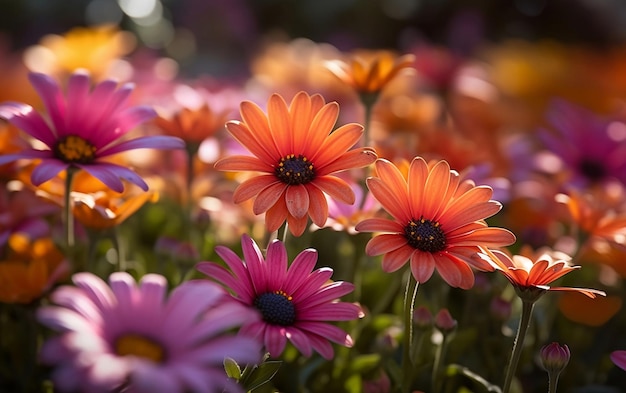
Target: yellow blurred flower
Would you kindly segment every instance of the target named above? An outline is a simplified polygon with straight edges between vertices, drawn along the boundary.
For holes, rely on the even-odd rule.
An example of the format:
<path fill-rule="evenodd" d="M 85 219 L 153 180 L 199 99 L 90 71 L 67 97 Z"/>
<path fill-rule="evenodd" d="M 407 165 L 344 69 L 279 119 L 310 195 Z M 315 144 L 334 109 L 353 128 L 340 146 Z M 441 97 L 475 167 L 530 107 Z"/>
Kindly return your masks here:
<path fill-rule="evenodd" d="M 118 26 L 110 25 L 102 25 L 90 27 L 76 27 L 61 35 L 50 34 L 42 38 L 39 44 L 28 49 L 24 55 L 24 63 L 33 71 L 56 74 L 60 76 L 66 75 L 79 68 L 87 69 L 96 81 L 107 76 L 114 61 L 131 52 L 137 43 L 134 36 L 129 32 L 119 30 Z"/>
<path fill-rule="evenodd" d="M 11 303 L 29 303 L 41 296 L 50 288 L 52 284 L 62 278 L 68 272 L 69 266 L 63 255 L 50 238 L 43 238 L 32 240 L 23 234 L 18 233 L 11 236 L 8 245 L 8 255 L 0 263 L 0 302 Z"/>

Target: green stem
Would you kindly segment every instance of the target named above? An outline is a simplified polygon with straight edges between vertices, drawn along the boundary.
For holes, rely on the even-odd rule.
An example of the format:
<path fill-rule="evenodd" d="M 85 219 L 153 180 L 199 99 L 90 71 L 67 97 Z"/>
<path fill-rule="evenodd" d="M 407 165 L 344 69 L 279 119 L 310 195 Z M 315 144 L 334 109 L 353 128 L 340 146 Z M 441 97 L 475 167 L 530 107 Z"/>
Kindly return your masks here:
<path fill-rule="evenodd" d="M 413 315 L 415 298 L 418 290 L 418 284 L 409 270 L 404 300 L 404 327 L 403 344 L 402 367 L 402 392 L 410 392 L 411 388 L 413 372 L 413 363 L 411 359 L 411 354 L 413 330 Z"/>
<path fill-rule="evenodd" d="M 502 393 L 508 393 L 522 353 L 523 345 L 529 325 L 531 320 L 533 308 L 535 303 L 534 301 L 522 299 L 522 312 L 518 328 L 513 346 L 512 356 L 507 370 L 503 387 Z"/>
<path fill-rule="evenodd" d="M 444 357 L 447 350 L 448 340 L 449 334 L 443 332 L 443 338 L 441 343 L 438 347 L 435 355 L 435 359 L 432 372 L 431 381 L 434 393 L 442 392 L 442 380 L 441 369 L 444 362 Z"/>
<path fill-rule="evenodd" d="M 74 224 L 73 213 L 71 197 L 71 193 L 73 184 L 74 176 L 78 169 L 71 167 L 67 167 L 66 174 L 64 196 L 64 202 L 63 206 L 64 212 L 64 236 L 66 243 L 66 247 L 70 250 L 74 247 L 75 241 Z"/>
<path fill-rule="evenodd" d="M 127 269 L 126 257 L 124 239 L 120 232 L 118 225 L 113 228 L 114 234 L 114 240 L 117 251 L 118 271 L 126 271 Z"/>
<path fill-rule="evenodd" d="M 372 119 L 373 108 L 378 99 L 379 93 L 360 93 L 360 99 L 364 107 L 364 146 L 370 146 L 372 141 L 371 140 L 371 134 L 370 130 Z"/>
<path fill-rule="evenodd" d="M 548 393 L 556 393 L 557 391 L 557 386 L 560 373 L 548 373 L 549 375 L 549 382 Z"/>

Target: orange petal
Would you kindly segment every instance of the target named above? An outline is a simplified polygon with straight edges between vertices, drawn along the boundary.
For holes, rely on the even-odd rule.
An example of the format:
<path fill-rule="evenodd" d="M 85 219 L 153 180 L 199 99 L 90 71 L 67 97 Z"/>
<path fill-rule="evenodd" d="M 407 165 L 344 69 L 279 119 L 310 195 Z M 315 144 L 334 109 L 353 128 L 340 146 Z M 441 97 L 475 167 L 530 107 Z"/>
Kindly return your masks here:
<path fill-rule="evenodd" d="M 351 123 L 340 127 L 333 132 L 327 137 L 311 159 L 317 166 L 322 167 L 334 161 L 356 144 L 363 134 L 363 126 L 355 123 Z"/>
<path fill-rule="evenodd" d="M 237 155 L 223 158 L 216 162 L 214 166 L 216 170 L 225 171 L 250 171 L 269 172 L 273 172 L 273 168 L 269 165 L 256 157 Z"/>
<path fill-rule="evenodd" d="M 230 134 L 243 146 L 254 155 L 267 164 L 272 165 L 276 164 L 280 158 L 278 151 L 275 147 L 273 141 L 267 142 L 258 140 L 248 127 L 247 125 L 238 121 L 230 121 L 226 123 L 226 127 Z"/>
<path fill-rule="evenodd" d="M 382 259 L 382 269 L 386 272 L 392 272 L 396 271 L 405 265 L 415 251 L 413 248 L 407 245 L 407 246 L 399 248 L 385 254 Z"/>
<path fill-rule="evenodd" d="M 261 192 L 264 189 L 277 183 L 282 183 L 278 181 L 274 175 L 262 175 L 247 180 L 238 186 L 234 192 L 233 197 L 233 202 L 238 204 L 255 196 Z"/>
<path fill-rule="evenodd" d="M 411 257 L 410 266 L 413 276 L 419 284 L 427 281 L 432 275 L 434 271 L 436 263 L 434 258 L 432 254 L 427 252 L 415 251 Z"/>
<path fill-rule="evenodd" d="M 309 207 L 309 194 L 306 187 L 303 185 L 293 185 L 287 187 L 285 194 L 285 200 L 287 208 L 290 214 L 299 219 L 306 215 L 308 211 Z"/>
<path fill-rule="evenodd" d="M 308 213 L 314 223 L 319 227 L 323 227 L 328 217 L 328 205 L 325 196 L 321 190 L 316 187 L 309 184 L 310 185 L 306 185 L 309 195 L 309 209 Z"/>
<path fill-rule="evenodd" d="M 411 162 L 408 174 L 408 197 L 410 202 L 411 208 L 410 214 L 412 218 L 419 219 L 423 210 L 424 188 L 429 172 L 426 162 L 420 157 L 416 157 Z"/>
<path fill-rule="evenodd" d="M 390 252 L 399 248 L 407 245 L 407 240 L 402 235 L 392 234 L 382 234 L 372 238 L 367 244 L 365 250 L 367 254 L 371 256 L 375 256 Z"/>
<path fill-rule="evenodd" d="M 516 239 L 514 234 L 506 229 L 500 228 L 486 227 L 488 228 L 478 229 L 466 234 L 456 237 L 447 239 L 451 246 L 473 246 L 496 247 L 500 247 L 513 244 Z"/>
<path fill-rule="evenodd" d="M 301 91 L 293 99 L 289 108 L 289 115 L 291 118 L 291 127 L 293 135 L 293 151 L 299 154 L 305 150 L 305 142 L 312 120 L 313 113 L 311 106 L 311 99 L 309 95 Z"/>
<path fill-rule="evenodd" d="M 464 289 L 468 289 L 472 287 L 474 283 L 474 276 L 470 267 L 464 261 L 457 259 L 453 254 L 444 255 L 434 255 L 436 268 L 440 275 L 450 286 Z"/>
<path fill-rule="evenodd" d="M 304 232 L 307 226 L 308 220 L 308 216 L 305 215 L 304 217 L 300 218 L 293 217 L 291 214 L 287 216 L 288 225 L 290 232 L 295 236 L 301 236 Z"/>
<path fill-rule="evenodd" d="M 371 219 L 366 219 L 360 222 L 355 226 L 355 230 L 362 232 L 384 232 L 401 233 L 404 231 L 404 227 L 395 221 L 383 218 L 369 218 Z"/>
<path fill-rule="evenodd" d="M 317 187 L 331 197 L 341 202 L 351 205 L 355 203 L 355 196 L 353 191 L 349 185 L 345 181 L 333 176 L 320 176 L 315 178 L 311 184 Z"/>
<path fill-rule="evenodd" d="M 331 132 L 336 122 L 338 115 L 339 107 L 336 101 L 323 106 L 315 116 L 309 127 L 309 130 L 305 141 L 303 144 L 307 154 L 312 157 L 307 157 L 315 162 L 313 157 L 316 157 L 322 145 Z"/>
<path fill-rule="evenodd" d="M 430 171 L 423 191 L 425 196 L 422 208 L 422 215 L 426 218 L 431 219 L 435 218 L 437 213 L 449 202 L 442 197 L 446 195 L 450 182 L 450 168 L 448 163 L 442 160 L 437 163 Z"/>
<path fill-rule="evenodd" d="M 316 173 L 321 176 L 322 176 L 350 169 L 364 167 L 369 165 L 375 161 L 377 157 L 376 153 L 372 150 L 368 148 L 362 148 L 358 149 L 354 149 L 347 152 L 325 166 L 320 168 Z"/>
<path fill-rule="evenodd" d="M 286 103 L 282 97 L 278 94 L 274 94 L 269 98 L 267 111 L 272 135 L 275 144 L 281 157 L 294 153 L 292 139 L 292 134 L 289 111 Z"/>
<path fill-rule="evenodd" d="M 243 101 L 240 106 L 240 112 L 243 120 L 250 131 L 261 146 L 265 148 L 272 157 L 276 157 L 280 155 L 279 151 L 274 142 L 271 132 L 268 120 L 265 114 L 259 106 L 249 101 Z"/>
<path fill-rule="evenodd" d="M 253 210 L 254 214 L 260 214 L 267 211 L 270 208 L 280 199 L 282 199 L 284 191 L 287 189 L 288 185 L 281 182 L 277 182 L 270 185 L 262 190 L 257 196 L 254 202 L 253 206 Z"/>
<path fill-rule="evenodd" d="M 399 198 L 398 193 L 391 190 L 389 188 L 381 179 L 375 178 L 370 178 L 366 180 L 368 188 L 377 201 L 382 205 L 385 210 L 395 218 L 398 222 L 407 223 L 412 219 L 410 210 L 406 198 Z"/>
<path fill-rule="evenodd" d="M 470 206 L 463 210 L 454 209 L 455 213 L 444 212 L 439 220 L 442 227 L 447 231 L 453 231 L 475 221 L 482 220 L 492 216 L 501 210 L 501 205 L 494 201 L 480 203 Z"/>
<path fill-rule="evenodd" d="M 281 198 L 266 212 L 265 217 L 265 222 L 267 230 L 270 232 L 276 231 L 286 220 L 288 215 L 288 211 L 285 203 L 284 198 Z"/>

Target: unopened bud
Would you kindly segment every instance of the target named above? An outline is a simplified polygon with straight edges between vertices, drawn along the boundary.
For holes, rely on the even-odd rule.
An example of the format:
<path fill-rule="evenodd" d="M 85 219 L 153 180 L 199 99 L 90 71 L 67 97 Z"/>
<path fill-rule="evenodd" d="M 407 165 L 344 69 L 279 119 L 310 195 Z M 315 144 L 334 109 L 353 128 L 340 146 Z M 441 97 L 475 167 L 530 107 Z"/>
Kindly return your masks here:
<path fill-rule="evenodd" d="M 454 330 L 457 325 L 457 320 L 453 319 L 448 309 L 444 308 L 437 313 L 435 317 L 435 326 L 445 334 L 450 332 Z"/>
<path fill-rule="evenodd" d="M 427 329 L 432 327 L 433 321 L 433 316 L 429 309 L 425 306 L 420 306 L 414 310 L 413 318 L 413 322 L 416 327 L 420 329 Z"/>
<path fill-rule="evenodd" d="M 565 369 L 570 359 L 570 351 L 567 345 L 560 345 L 559 343 L 553 342 L 542 347 L 540 351 L 540 356 L 543 368 L 549 373 L 559 374 Z"/>

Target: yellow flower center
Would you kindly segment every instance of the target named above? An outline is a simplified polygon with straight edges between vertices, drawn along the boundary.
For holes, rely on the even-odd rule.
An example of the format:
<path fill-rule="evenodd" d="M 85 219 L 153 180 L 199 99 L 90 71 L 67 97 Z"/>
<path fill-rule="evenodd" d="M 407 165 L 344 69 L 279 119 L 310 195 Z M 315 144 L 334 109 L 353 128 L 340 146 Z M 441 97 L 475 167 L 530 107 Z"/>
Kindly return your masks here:
<path fill-rule="evenodd" d="M 275 174 L 279 180 L 280 180 L 284 183 L 291 185 L 307 184 L 315 178 L 314 164 L 302 155 L 295 156 L 294 154 L 290 154 L 280 159 L 280 160 L 275 170 Z"/>
<path fill-rule="evenodd" d="M 418 220 L 411 220 L 405 227 L 405 237 L 407 240 L 409 245 L 421 251 L 434 253 L 444 250 L 446 245 L 446 238 L 445 234 L 441 228 L 439 222 L 435 222 L 422 218 Z"/>
<path fill-rule="evenodd" d="M 165 357 L 165 351 L 163 347 L 154 341 L 139 335 L 133 334 L 128 334 L 120 337 L 115 344 L 115 350 L 118 355 L 123 356 L 135 356 L 151 360 L 158 364 L 163 361 Z"/>
<path fill-rule="evenodd" d="M 58 141 L 54 148 L 54 153 L 57 158 L 65 162 L 72 163 L 90 163 L 95 157 L 96 147 L 86 140 L 81 137 L 74 135 L 68 135 Z"/>

